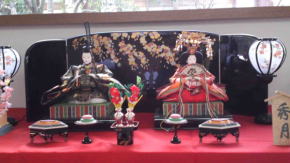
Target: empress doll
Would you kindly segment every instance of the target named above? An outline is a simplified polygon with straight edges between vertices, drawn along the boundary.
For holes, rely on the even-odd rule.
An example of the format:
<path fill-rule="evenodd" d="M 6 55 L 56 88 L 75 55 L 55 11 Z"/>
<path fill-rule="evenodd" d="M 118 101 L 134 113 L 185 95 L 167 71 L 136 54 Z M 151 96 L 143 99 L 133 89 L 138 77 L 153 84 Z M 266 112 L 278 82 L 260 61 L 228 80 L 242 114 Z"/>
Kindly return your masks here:
<path fill-rule="evenodd" d="M 214 84 L 215 76 L 208 71 L 206 69 L 203 65 L 196 63 L 197 59 L 196 54 L 197 56 L 196 48 L 192 47 L 187 51 L 182 54 L 179 60 L 180 68 L 179 66 L 173 76 L 169 80 L 171 84 L 161 87 L 158 91 L 157 99 L 160 99 L 164 101 L 171 102 L 179 102 L 177 101 L 186 102 L 197 102 L 216 101 L 221 100 L 225 101 L 228 100 L 228 97 L 223 89 Z"/>

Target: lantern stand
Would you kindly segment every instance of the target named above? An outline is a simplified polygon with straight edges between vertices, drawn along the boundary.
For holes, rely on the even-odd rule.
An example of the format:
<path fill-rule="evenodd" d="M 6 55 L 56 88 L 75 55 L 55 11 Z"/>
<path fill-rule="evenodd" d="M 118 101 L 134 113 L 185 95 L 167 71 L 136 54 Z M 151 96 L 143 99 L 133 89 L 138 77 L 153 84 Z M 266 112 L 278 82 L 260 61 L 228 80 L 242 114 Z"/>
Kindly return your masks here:
<path fill-rule="evenodd" d="M 255 123 L 260 124 L 272 124 L 272 115 L 270 110 L 269 112 L 268 103 L 266 103 L 266 111 L 264 113 L 256 115 L 254 119 Z M 262 74 L 257 74 L 258 79 L 259 79 L 266 89 L 266 95 L 268 95 L 268 84 L 272 82 L 273 78 L 277 76 L 278 75 L 272 75 L 274 74 L 270 75 L 266 74 L 260 75 Z M 265 98 L 267 98 L 266 96 Z"/>
<path fill-rule="evenodd" d="M 250 47 L 249 52 L 249 56 L 250 62 L 252 66 L 256 71 L 258 73 L 257 76 L 261 81 L 268 89 L 268 84 L 272 82 L 273 78 L 277 76 L 273 74 L 281 67 L 281 66 L 285 60 L 286 56 L 286 49 L 283 43 L 275 38 L 265 38 L 255 41 Z M 271 124 L 272 122 L 272 116 L 268 109 L 268 103 L 267 106 L 267 112 L 256 116 L 255 118 L 255 122 L 261 124 Z"/>
<path fill-rule="evenodd" d="M 263 83 L 268 84 L 272 82 L 274 76 L 275 77 L 278 75 L 263 75 L 259 74 L 257 75 L 258 77 Z"/>

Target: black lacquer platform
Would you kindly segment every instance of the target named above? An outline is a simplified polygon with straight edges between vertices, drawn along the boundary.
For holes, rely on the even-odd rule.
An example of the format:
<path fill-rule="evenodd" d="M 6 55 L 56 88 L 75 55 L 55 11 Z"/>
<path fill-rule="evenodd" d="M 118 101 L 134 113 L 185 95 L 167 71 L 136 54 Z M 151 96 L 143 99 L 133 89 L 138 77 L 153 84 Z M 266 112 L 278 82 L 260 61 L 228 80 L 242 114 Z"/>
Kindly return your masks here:
<path fill-rule="evenodd" d="M 117 134 L 117 144 L 120 145 L 132 145 L 134 142 L 134 131 L 138 129 L 139 125 L 139 122 L 137 121 L 135 121 L 133 126 L 124 126 L 120 127 L 116 126 L 116 123 L 113 123 L 111 126 L 111 128 L 115 130 Z"/>

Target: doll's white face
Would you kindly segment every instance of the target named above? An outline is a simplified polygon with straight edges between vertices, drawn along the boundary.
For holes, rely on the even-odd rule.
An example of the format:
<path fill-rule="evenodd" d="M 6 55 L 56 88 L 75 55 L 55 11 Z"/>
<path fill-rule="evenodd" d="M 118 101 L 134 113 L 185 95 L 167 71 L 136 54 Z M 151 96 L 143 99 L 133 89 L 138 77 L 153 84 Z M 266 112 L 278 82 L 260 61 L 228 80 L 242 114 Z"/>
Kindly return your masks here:
<path fill-rule="evenodd" d="M 82 55 L 82 59 L 84 64 L 90 64 L 92 62 L 92 58 L 90 53 L 88 52 L 84 52 Z"/>
<path fill-rule="evenodd" d="M 195 64 L 196 62 L 196 56 L 194 55 L 189 55 L 188 59 L 187 60 L 187 64 Z"/>

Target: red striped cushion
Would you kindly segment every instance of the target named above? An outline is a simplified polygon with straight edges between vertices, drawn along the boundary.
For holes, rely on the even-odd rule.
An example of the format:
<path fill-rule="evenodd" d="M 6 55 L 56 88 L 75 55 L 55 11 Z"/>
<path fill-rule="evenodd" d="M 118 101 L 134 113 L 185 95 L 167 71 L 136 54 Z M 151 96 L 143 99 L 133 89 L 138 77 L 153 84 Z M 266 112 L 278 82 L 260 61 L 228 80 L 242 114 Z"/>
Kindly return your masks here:
<path fill-rule="evenodd" d="M 63 120 L 76 120 L 80 119 L 82 115 L 89 114 L 93 115 L 95 119 L 113 119 L 114 110 L 114 106 L 109 102 L 105 103 L 91 104 L 57 104 L 50 107 L 50 119 Z"/>
<path fill-rule="evenodd" d="M 184 109 L 180 111 L 180 109 L 178 109 L 183 107 L 178 105 L 180 105 L 180 104 L 176 102 L 164 102 L 163 105 L 163 115 L 164 117 L 168 117 L 171 113 L 179 113 L 185 117 L 204 116 L 209 116 L 208 110 L 205 108 L 207 108 L 206 103 L 184 103 Z M 224 113 L 224 105 L 222 101 L 213 101 L 215 102 L 211 102 L 210 105 L 212 109 L 216 115 L 223 115 Z"/>

